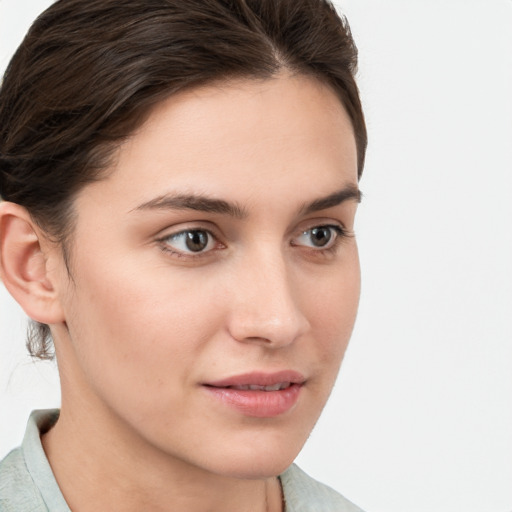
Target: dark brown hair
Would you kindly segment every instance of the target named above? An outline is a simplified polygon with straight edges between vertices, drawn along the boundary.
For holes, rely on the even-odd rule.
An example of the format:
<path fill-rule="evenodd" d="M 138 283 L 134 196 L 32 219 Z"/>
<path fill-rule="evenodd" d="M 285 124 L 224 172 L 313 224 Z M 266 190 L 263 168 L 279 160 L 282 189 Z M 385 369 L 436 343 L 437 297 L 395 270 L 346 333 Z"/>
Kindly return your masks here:
<path fill-rule="evenodd" d="M 73 229 L 73 198 L 85 184 L 101 178 L 101 172 L 108 168 L 115 148 L 141 124 L 153 105 L 178 91 L 210 82 L 232 78 L 267 78 L 283 69 L 314 76 L 331 86 L 338 95 L 352 121 L 357 147 L 359 177 L 363 169 L 367 137 L 358 91 L 354 78 L 357 64 L 357 52 L 347 23 L 327 0 L 59 0 L 36 20 L 8 66 L 0 91 L 0 196 L 27 208 L 35 222 L 61 245 L 66 259 L 66 243 Z M 51 334 L 48 325 L 32 323 L 27 347 L 34 357 L 51 358 Z"/>

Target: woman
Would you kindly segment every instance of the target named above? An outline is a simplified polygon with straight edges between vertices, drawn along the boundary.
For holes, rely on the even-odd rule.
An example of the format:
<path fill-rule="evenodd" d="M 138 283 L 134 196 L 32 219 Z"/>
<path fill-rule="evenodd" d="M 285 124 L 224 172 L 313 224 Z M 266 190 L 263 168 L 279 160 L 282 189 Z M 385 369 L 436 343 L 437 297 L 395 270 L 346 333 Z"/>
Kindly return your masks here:
<path fill-rule="evenodd" d="M 54 345 L 62 387 L 62 409 L 32 414 L 22 448 L 11 452 L 0 466 L 0 510 L 114 510 L 253 511 L 360 510 L 340 495 L 305 475 L 292 463 L 315 424 L 333 386 L 355 319 L 359 294 L 359 264 L 353 229 L 366 144 L 364 120 L 354 78 L 357 54 L 348 28 L 328 2 L 317 0 L 195 1 L 149 0 L 59 0 L 37 20 L 7 69 L 0 95 L 0 257 L 2 282 L 34 322 L 29 345 L 34 356 L 50 357 Z"/>

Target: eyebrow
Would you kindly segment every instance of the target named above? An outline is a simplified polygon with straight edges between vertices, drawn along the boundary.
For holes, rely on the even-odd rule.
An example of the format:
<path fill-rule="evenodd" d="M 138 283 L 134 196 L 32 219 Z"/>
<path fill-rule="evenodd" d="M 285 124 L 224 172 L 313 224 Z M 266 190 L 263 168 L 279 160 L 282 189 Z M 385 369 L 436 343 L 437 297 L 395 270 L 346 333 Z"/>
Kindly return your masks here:
<path fill-rule="evenodd" d="M 238 219 L 243 219 L 248 217 L 248 213 L 245 208 L 234 202 L 229 202 L 221 199 L 211 198 L 202 195 L 190 194 L 179 194 L 177 195 L 163 195 L 143 203 L 135 208 L 133 211 L 147 210 L 190 210 L 228 215 Z M 315 200 L 300 207 L 299 213 L 303 215 L 334 207 L 349 200 L 353 200 L 357 202 L 361 202 L 362 194 L 356 185 L 347 185 L 342 189 L 324 197 Z"/>
<path fill-rule="evenodd" d="M 302 206 L 300 210 L 301 214 L 308 214 L 337 206 L 342 203 L 351 200 L 361 203 L 362 193 L 356 185 L 349 184 L 342 189 L 322 198 L 317 199 L 309 203 Z"/>
<path fill-rule="evenodd" d="M 240 219 L 248 217 L 248 212 L 238 204 L 220 199 L 210 198 L 201 195 L 189 194 L 180 194 L 178 195 L 163 195 L 142 204 L 138 206 L 135 210 L 167 209 L 176 210 L 192 210 L 211 213 L 225 214 Z"/>

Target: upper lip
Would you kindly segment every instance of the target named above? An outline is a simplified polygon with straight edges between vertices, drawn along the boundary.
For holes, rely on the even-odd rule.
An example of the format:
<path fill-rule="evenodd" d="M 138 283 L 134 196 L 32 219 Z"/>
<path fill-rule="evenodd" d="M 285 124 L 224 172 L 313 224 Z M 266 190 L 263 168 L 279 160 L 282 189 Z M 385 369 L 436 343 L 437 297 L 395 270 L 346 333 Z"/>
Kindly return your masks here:
<path fill-rule="evenodd" d="M 246 385 L 269 386 L 285 383 L 296 384 L 302 384 L 306 381 L 304 377 L 300 372 L 293 370 L 282 370 L 284 371 L 270 372 L 263 372 L 259 371 L 237 375 L 213 381 L 205 382 L 204 385 L 215 387 L 246 386 Z"/>

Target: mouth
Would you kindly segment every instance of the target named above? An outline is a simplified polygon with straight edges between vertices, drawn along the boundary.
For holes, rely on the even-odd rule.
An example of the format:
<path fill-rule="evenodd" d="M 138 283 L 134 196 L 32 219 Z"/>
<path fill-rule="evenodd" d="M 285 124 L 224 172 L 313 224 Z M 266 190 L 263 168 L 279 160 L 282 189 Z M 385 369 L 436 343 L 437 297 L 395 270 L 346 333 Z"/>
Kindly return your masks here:
<path fill-rule="evenodd" d="M 300 372 L 293 370 L 284 370 L 275 372 L 261 372 L 257 371 L 238 375 L 205 383 L 208 386 L 222 388 L 244 388 L 241 390 L 272 391 L 277 391 L 295 384 L 303 384 L 306 379 Z"/>
<path fill-rule="evenodd" d="M 275 391 L 279 391 L 284 389 L 288 389 L 292 384 L 291 382 L 276 383 L 278 384 L 264 386 L 264 385 L 253 384 L 230 386 L 219 386 L 222 388 L 227 389 L 231 389 L 243 391 L 264 391 L 268 392 Z"/>
<path fill-rule="evenodd" d="M 203 384 L 203 388 L 217 401 L 230 409 L 247 416 L 262 418 L 270 418 L 282 415 L 293 409 L 297 403 L 306 380 L 300 373 L 293 371 L 284 371 L 273 373 L 267 373 L 255 372 Z"/>

